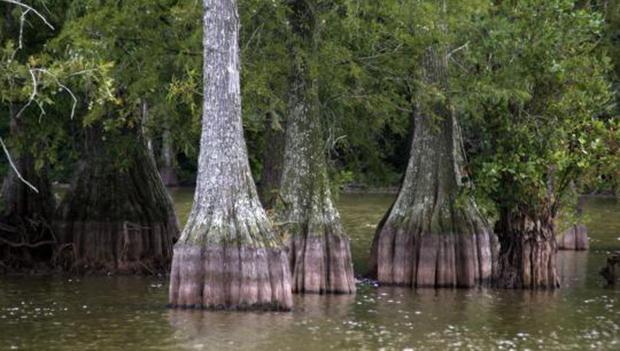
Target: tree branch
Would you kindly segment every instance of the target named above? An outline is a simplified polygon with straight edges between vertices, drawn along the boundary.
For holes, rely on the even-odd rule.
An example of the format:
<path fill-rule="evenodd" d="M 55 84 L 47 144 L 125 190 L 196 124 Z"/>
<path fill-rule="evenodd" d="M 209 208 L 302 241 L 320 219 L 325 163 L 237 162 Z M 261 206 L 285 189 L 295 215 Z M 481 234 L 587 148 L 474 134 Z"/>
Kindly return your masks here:
<path fill-rule="evenodd" d="M 0 143 L 9 162 L 11 167 L 16 174 L 19 180 L 20 180 L 29 187 L 36 193 L 38 194 L 39 192 L 37 188 L 29 182 L 22 177 L 22 176 L 15 165 L 5 144 L 2 138 L 0 136 Z"/>
<path fill-rule="evenodd" d="M 49 22 L 47 20 L 44 16 L 35 9 L 28 5 L 21 2 L 22 1 L 14 0 L 0 0 L 1 1 L 9 3 L 20 6 L 27 9 L 29 11 L 31 11 L 45 23 L 50 29 L 55 30 L 54 26 Z"/>
<path fill-rule="evenodd" d="M 34 243 L 30 243 L 23 241 L 19 243 L 12 242 L 0 237 L 0 243 L 3 243 L 7 245 L 15 248 L 22 247 L 34 248 L 45 245 L 50 245 L 55 244 L 55 242 L 50 240 L 46 241 L 41 241 Z"/>

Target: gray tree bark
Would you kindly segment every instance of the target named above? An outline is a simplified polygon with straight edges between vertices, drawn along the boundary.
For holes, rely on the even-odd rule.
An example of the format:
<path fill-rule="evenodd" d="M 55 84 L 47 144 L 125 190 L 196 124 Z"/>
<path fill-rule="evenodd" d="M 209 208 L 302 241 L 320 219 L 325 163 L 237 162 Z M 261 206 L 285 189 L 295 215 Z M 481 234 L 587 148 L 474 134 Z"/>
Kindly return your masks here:
<path fill-rule="evenodd" d="M 320 106 L 317 81 L 310 72 L 317 48 L 316 19 L 312 5 L 308 0 L 290 1 L 291 10 L 290 21 L 298 46 L 292 49 L 293 63 L 290 76 L 288 116 L 287 120 L 283 169 L 279 197 L 276 207 L 276 217 L 287 240 L 292 277 L 293 291 L 301 293 L 353 293 L 355 289 L 355 281 L 348 237 L 345 233 L 341 223 L 339 214 L 333 203 L 331 196 L 328 177 L 325 144 L 320 117 Z"/>
<path fill-rule="evenodd" d="M 498 248 L 497 239 L 471 197 L 462 194 L 465 187 L 464 155 L 461 132 L 454 112 L 448 100 L 437 101 L 431 106 L 425 106 L 418 100 L 415 113 L 410 157 L 405 177 L 396 200 L 380 224 L 374 238 L 370 261 L 370 274 L 383 283 L 417 287 L 471 287 L 491 279 Z M 426 85 L 447 93 L 448 80 L 447 71 L 448 67 L 446 51 L 438 46 L 428 47 L 421 63 L 423 79 Z"/>
<path fill-rule="evenodd" d="M 238 38 L 239 32 L 239 19 L 236 0 L 204 0 L 204 34 L 203 38 L 204 56 L 204 93 L 203 116 L 198 175 L 192 210 L 179 242 L 175 245 L 171 276 L 169 301 L 171 305 L 181 307 L 290 309 L 292 305 L 290 274 L 286 254 L 282 241 L 276 234 L 260 203 L 250 171 L 241 118 L 240 71 Z"/>

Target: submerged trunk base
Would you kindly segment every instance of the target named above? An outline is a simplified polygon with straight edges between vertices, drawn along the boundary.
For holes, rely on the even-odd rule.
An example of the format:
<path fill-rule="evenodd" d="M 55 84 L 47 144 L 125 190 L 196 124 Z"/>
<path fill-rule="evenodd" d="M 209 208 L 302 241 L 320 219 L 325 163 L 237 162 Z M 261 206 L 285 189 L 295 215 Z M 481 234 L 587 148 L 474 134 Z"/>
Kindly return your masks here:
<path fill-rule="evenodd" d="M 207 245 L 177 244 L 174 249 L 174 257 L 172 267 L 169 299 L 169 306 L 179 308 L 235 309 L 244 310 L 250 309 L 263 310 L 290 310 L 292 306 L 292 297 L 290 288 L 288 264 L 286 254 L 280 249 L 246 247 L 242 245 L 234 244 Z"/>
<path fill-rule="evenodd" d="M 129 274 L 146 274 L 165 273 L 170 265 L 171 257 L 171 248 L 173 244 L 173 233 L 176 233 L 176 227 L 161 223 L 141 224 L 110 222 L 86 221 L 76 221 L 63 224 L 61 222 L 56 225 L 64 233 L 70 233 L 70 239 L 60 246 L 56 261 L 67 270 L 74 270 L 88 272 L 95 272 Z"/>
<path fill-rule="evenodd" d="M 355 292 L 355 281 L 352 264 L 349 239 L 344 235 L 337 235 L 329 233 L 323 235 L 298 235 L 288 240 L 289 252 L 289 258 L 291 266 L 292 280 L 292 288 L 294 293 L 314 293 L 321 294 L 325 293 L 346 294 L 351 294 Z"/>
<path fill-rule="evenodd" d="M 589 240 L 587 232 L 587 227 L 582 224 L 573 225 L 563 233 L 558 241 L 558 248 L 561 250 L 578 250 L 576 251 L 588 250 L 589 246 Z"/>
<path fill-rule="evenodd" d="M 493 262 L 497 249 L 497 239 L 492 233 L 468 234 L 450 234 L 446 235 L 430 234 L 416 234 L 414 230 L 386 225 L 378 233 L 373 250 L 373 258 L 371 262 L 371 272 L 381 284 L 417 287 L 446 288 L 460 287 L 465 288 L 472 287 L 490 281 L 492 276 Z"/>
<path fill-rule="evenodd" d="M 556 263 L 557 245 L 550 220 L 543 218 L 532 220 L 522 216 L 517 216 L 507 219 L 500 219 L 497 230 L 501 244 L 501 249 L 499 260 L 498 274 L 495 280 L 497 287 L 515 289 L 554 289 L 559 287 L 559 274 Z"/>

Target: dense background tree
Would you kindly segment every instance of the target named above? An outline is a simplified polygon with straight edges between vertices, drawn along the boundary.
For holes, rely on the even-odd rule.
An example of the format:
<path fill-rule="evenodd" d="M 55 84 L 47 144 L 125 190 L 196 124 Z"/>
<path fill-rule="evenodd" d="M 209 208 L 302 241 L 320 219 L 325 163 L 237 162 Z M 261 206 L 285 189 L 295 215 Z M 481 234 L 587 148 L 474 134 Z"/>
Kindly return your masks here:
<path fill-rule="evenodd" d="M 546 217 L 571 216 L 577 193 L 617 194 L 620 133 L 617 102 L 610 107 L 607 80 L 618 99 L 618 1 L 487 2 L 483 1 L 395 1 L 337 0 L 316 14 L 321 30 L 315 49 L 317 68 L 311 73 L 316 82 L 330 191 L 336 199 L 339 188 L 394 187 L 400 184 L 407 167 L 414 129 L 414 106 L 442 101 L 452 106 L 463 127 L 463 140 L 469 159 L 463 162 L 467 179 L 459 197 L 473 195 L 485 216 L 504 224 L 511 213 L 544 213 Z M 17 182 L 6 158 L 0 168 L 4 176 L 1 260 L 10 265 L 30 265 L 32 253 L 46 261 L 58 257 L 59 242 L 49 229 L 54 203 L 68 192 L 51 184 L 69 183 L 82 158 L 91 152 L 84 141 L 94 129 L 109 155 L 121 155 L 108 161 L 112 173 L 123 173 L 137 156 L 128 154 L 145 140 L 162 175 L 173 185 L 175 176 L 181 184 L 193 184 L 196 178 L 203 85 L 202 68 L 202 12 L 200 2 L 172 0 L 100 1 L 35 0 L 18 4 L 0 0 L 2 11 L 0 81 L 0 133 L 21 175 L 39 191 L 38 195 L 24 181 Z M 270 208 L 278 197 L 289 94 L 290 43 L 296 38 L 290 30 L 290 7 L 287 1 L 239 0 L 242 114 L 250 168 L 259 181 L 262 204 Z M 449 71 L 447 89 L 437 89 L 420 75 L 425 49 L 438 44 L 446 45 Z M 448 32 L 442 33 L 438 14 L 446 4 Z M 25 6 L 37 9 L 53 28 Z M 545 238 L 555 229 L 544 223 Z M 575 191 L 565 191 L 565 184 L 575 184 Z M 433 118 L 432 128 L 440 127 L 439 118 Z M 529 222 L 544 222 L 537 216 Z M 538 25 L 545 31 L 531 30 Z"/>
<path fill-rule="evenodd" d="M 91 104 L 95 105 L 111 98 L 110 81 L 107 75 L 108 64 L 100 60 L 91 60 L 69 49 L 50 46 L 50 41 L 57 37 L 66 21 L 66 1 L 55 1 L 48 3 L 53 10 L 42 11 L 41 7 L 33 8 L 26 4 L 1 1 L 0 8 L 4 14 L 0 21 L 1 52 L 0 77 L 1 124 L 4 131 L 8 131 L 10 137 L 2 136 L 6 144 L 5 155 L 13 159 L 11 167 L 5 167 L 6 174 L 2 188 L 2 209 L 0 237 L 0 261 L 13 267 L 33 268 L 35 264 L 48 264 L 60 245 L 50 225 L 56 202 L 51 187 L 51 176 L 65 173 L 67 167 L 73 160 L 71 148 L 65 147 L 71 139 L 69 129 L 87 94 Z"/>

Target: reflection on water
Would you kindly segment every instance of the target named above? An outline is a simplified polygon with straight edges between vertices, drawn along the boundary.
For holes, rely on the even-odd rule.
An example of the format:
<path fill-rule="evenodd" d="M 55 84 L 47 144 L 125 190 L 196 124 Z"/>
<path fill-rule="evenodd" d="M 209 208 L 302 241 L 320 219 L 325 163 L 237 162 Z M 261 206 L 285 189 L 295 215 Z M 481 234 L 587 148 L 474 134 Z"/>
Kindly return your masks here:
<path fill-rule="evenodd" d="M 558 252 L 558 259 L 557 261 L 561 284 L 562 288 L 581 287 L 585 285 L 588 272 L 588 251 L 567 251 L 563 250 Z"/>
<path fill-rule="evenodd" d="M 412 289 L 359 285 L 356 296 L 295 296 L 295 309 L 290 313 L 254 312 L 215 312 L 196 310 L 170 310 L 164 308 L 167 297 L 167 282 L 165 278 L 115 277 L 55 278 L 45 277 L 0 277 L 0 349 L 139 350 L 252 350 L 399 349 L 444 350 L 448 349 L 547 350 L 620 350 L 620 289 L 605 289 L 597 271 L 604 264 L 606 250 L 620 247 L 619 203 L 605 199 L 589 199 L 586 206 L 593 249 L 588 252 L 561 251 L 558 262 L 563 288 L 557 291 L 520 291 L 487 289 L 449 290 Z M 363 272 L 375 226 L 391 202 L 392 196 L 378 195 L 343 195 L 339 203 L 345 226 L 352 238 L 352 249 L 357 272 Z M 191 204 L 191 190 L 174 193 L 180 217 L 186 216 Z"/>

